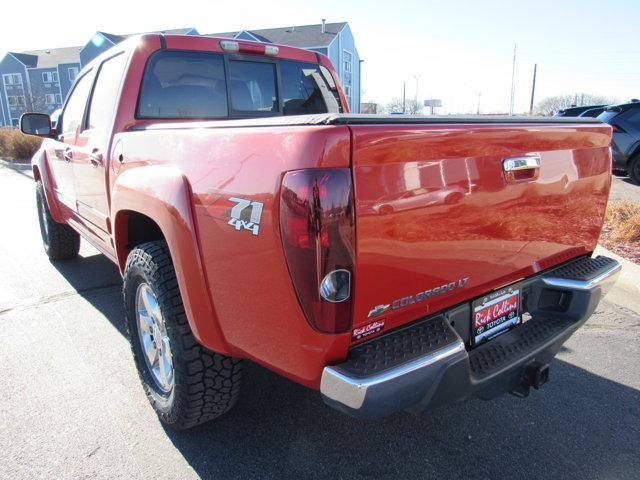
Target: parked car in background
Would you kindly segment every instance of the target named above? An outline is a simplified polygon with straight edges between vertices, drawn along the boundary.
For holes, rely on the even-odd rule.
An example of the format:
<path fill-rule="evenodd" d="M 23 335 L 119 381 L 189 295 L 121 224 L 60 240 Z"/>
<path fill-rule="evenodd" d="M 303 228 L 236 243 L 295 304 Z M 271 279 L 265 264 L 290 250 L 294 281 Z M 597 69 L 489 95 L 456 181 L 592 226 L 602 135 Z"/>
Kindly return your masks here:
<path fill-rule="evenodd" d="M 575 106 L 560 110 L 554 114 L 554 117 L 574 117 L 583 116 L 582 114 L 585 112 L 595 108 L 605 107 L 607 105 L 603 104 L 599 105 L 579 106 L 581 107 Z"/>
<path fill-rule="evenodd" d="M 603 107 L 597 107 L 586 110 L 579 115 L 579 117 L 588 117 L 593 118 L 597 117 L 604 111 L 606 107 L 602 106 Z"/>
<path fill-rule="evenodd" d="M 628 174 L 636 184 L 640 184 L 640 102 L 636 100 L 628 103 L 608 106 L 597 118 L 611 125 L 613 129 L 612 144 L 612 160 L 614 173 L 619 174 Z"/>

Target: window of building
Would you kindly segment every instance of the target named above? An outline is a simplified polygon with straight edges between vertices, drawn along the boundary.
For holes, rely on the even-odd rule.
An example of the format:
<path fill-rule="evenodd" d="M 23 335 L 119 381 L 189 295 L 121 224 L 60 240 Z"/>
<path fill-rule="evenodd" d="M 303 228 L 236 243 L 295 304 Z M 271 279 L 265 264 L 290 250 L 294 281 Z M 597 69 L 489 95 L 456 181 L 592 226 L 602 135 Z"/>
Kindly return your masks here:
<path fill-rule="evenodd" d="M 74 82 L 78 74 L 78 68 L 76 67 L 72 67 L 68 69 L 68 77 L 70 82 Z"/>
<path fill-rule="evenodd" d="M 62 98 L 61 94 L 55 94 L 55 98 L 56 104 L 62 105 Z"/>
<path fill-rule="evenodd" d="M 22 83 L 22 75 L 18 73 L 19 74 L 4 74 L 3 77 L 3 81 L 5 85 L 21 85 Z"/>
<path fill-rule="evenodd" d="M 350 97 L 351 95 L 351 86 L 349 85 L 344 85 L 345 96 Z"/>
<path fill-rule="evenodd" d="M 126 64 L 126 55 L 120 54 L 107 60 L 101 65 L 91 98 L 88 117 L 88 128 L 107 131 L 114 112 L 116 96 Z"/>
<path fill-rule="evenodd" d="M 45 104 L 50 105 L 56 104 L 55 103 L 55 95 L 53 94 L 45 94 Z"/>
<path fill-rule="evenodd" d="M 7 99 L 9 106 L 14 107 L 24 107 L 26 106 L 25 97 L 23 96 L 7 96 Z"/>
<path fill-rule="evenodd" d="M 278 101 L 276 93 L 276 69 L 275 64 L 271 63 L 240 61 L 229 61 L 229 68 L 231 109 L 240 112 L 273 112 L 278 111 Z"/>
<path fill-rule="evenodd" d="M 57 72 L 43 72 L 42 74 L 43 82 L 46 83 L 57 83 L 59 79 L 58 80 L 58 76 Z"/>
<path fill-rule="evenodd" d="M 343 70 L 346 72 L 351 72 L 352 70 L 352 54 L 344 49 L 343 54 Z"/>

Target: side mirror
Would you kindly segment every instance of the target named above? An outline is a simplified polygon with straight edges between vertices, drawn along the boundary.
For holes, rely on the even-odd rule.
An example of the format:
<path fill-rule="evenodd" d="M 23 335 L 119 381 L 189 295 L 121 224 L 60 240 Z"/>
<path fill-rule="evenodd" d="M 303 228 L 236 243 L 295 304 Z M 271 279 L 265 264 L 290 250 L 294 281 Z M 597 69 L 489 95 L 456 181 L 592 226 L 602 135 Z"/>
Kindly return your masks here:
<path fill-rule="evenodd" d="M 40 113 L 26 113 L 21 116 L 20 123 L 20 127 L 22 132 L 29 135 L 34 135 L 40 137 L 51 137 L 55 135 L 55 132 L 52 128 L 51 121 L 49 115 Z"/>

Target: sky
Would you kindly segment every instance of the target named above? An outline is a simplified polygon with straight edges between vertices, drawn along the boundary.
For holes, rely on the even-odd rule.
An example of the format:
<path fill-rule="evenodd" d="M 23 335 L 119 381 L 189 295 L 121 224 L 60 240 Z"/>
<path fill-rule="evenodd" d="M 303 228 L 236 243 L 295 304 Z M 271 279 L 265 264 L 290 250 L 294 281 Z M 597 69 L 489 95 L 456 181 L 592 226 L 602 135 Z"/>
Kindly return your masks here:
<path fill-rule="evenodd" d="M 146 2 L 113 0 L 103 2 L 67 0 L 57 16 L 50 1 L 30 0 L 27 4 L 6 1 L 0 23 L 0 58 L 7 52 L 82 45 L 98 30 L 117 34 L 194 26 L 201 33 L 206 33 L 320 23 L 323 17 L 329 22 L 349 21 L 362 60 L 362 101 L 384 103 L 401 96 L 404 81 L 408 98 L 440 98 L 444 104 L 439 113 L 470 113 L 479 110 L 483 113 L 509 112 L 513 51 L 517 44 L 515 87 L 515 112 L 528 112 L 534 63 L 538 65 L 536 101 L 548 96 L 586 92 L 623 101 L 640 96 L 640 0 L 514 0 L 508 1 L 490 0 L 406 1 L 324 0 L 320 2 L 279 0 L 275 1 L 244 0 L 227 2 L 192 0 Z M 31 13 L 24 13 L 25 4 Z"/>

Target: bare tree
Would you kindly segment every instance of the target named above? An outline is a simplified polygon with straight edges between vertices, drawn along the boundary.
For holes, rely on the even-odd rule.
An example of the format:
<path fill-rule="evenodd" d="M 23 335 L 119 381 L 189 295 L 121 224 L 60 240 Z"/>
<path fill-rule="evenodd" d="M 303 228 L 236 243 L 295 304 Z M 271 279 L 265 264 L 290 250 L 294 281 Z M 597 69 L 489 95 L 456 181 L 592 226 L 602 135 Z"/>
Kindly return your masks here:
<path fill-rule="evenodd" d="M 403 99 L 395 97 L 388 103 L 381 107 L 381 111 L 385 113 L 403 113 L 411 115 L 418 115 L 422 113 L 422 105 L 414 99 L 406 99 L 403 111 Z"/>
<path fill-rule="evenodd" d="M 568 94 L 548 97 L 538 102 L 534 109 L 534 113 L 540 115 L 552 115 L 558 111 L 567 108 L 578 106 L 583 106 L 614 103 L 616 101 L 609 97 L 584 93 L 579 94 Z"/>
<path fill-rule="evenodd" d="M 45 113 L 50 113 L 52 109 L 50 104 L 46 104 L 46 94 L 49 93 L 43 86 L 36 82 L 31 84 L 31 91 L 30 100 L 26 100 L 29 104 L 29 108 L 31 111 Z"/>

